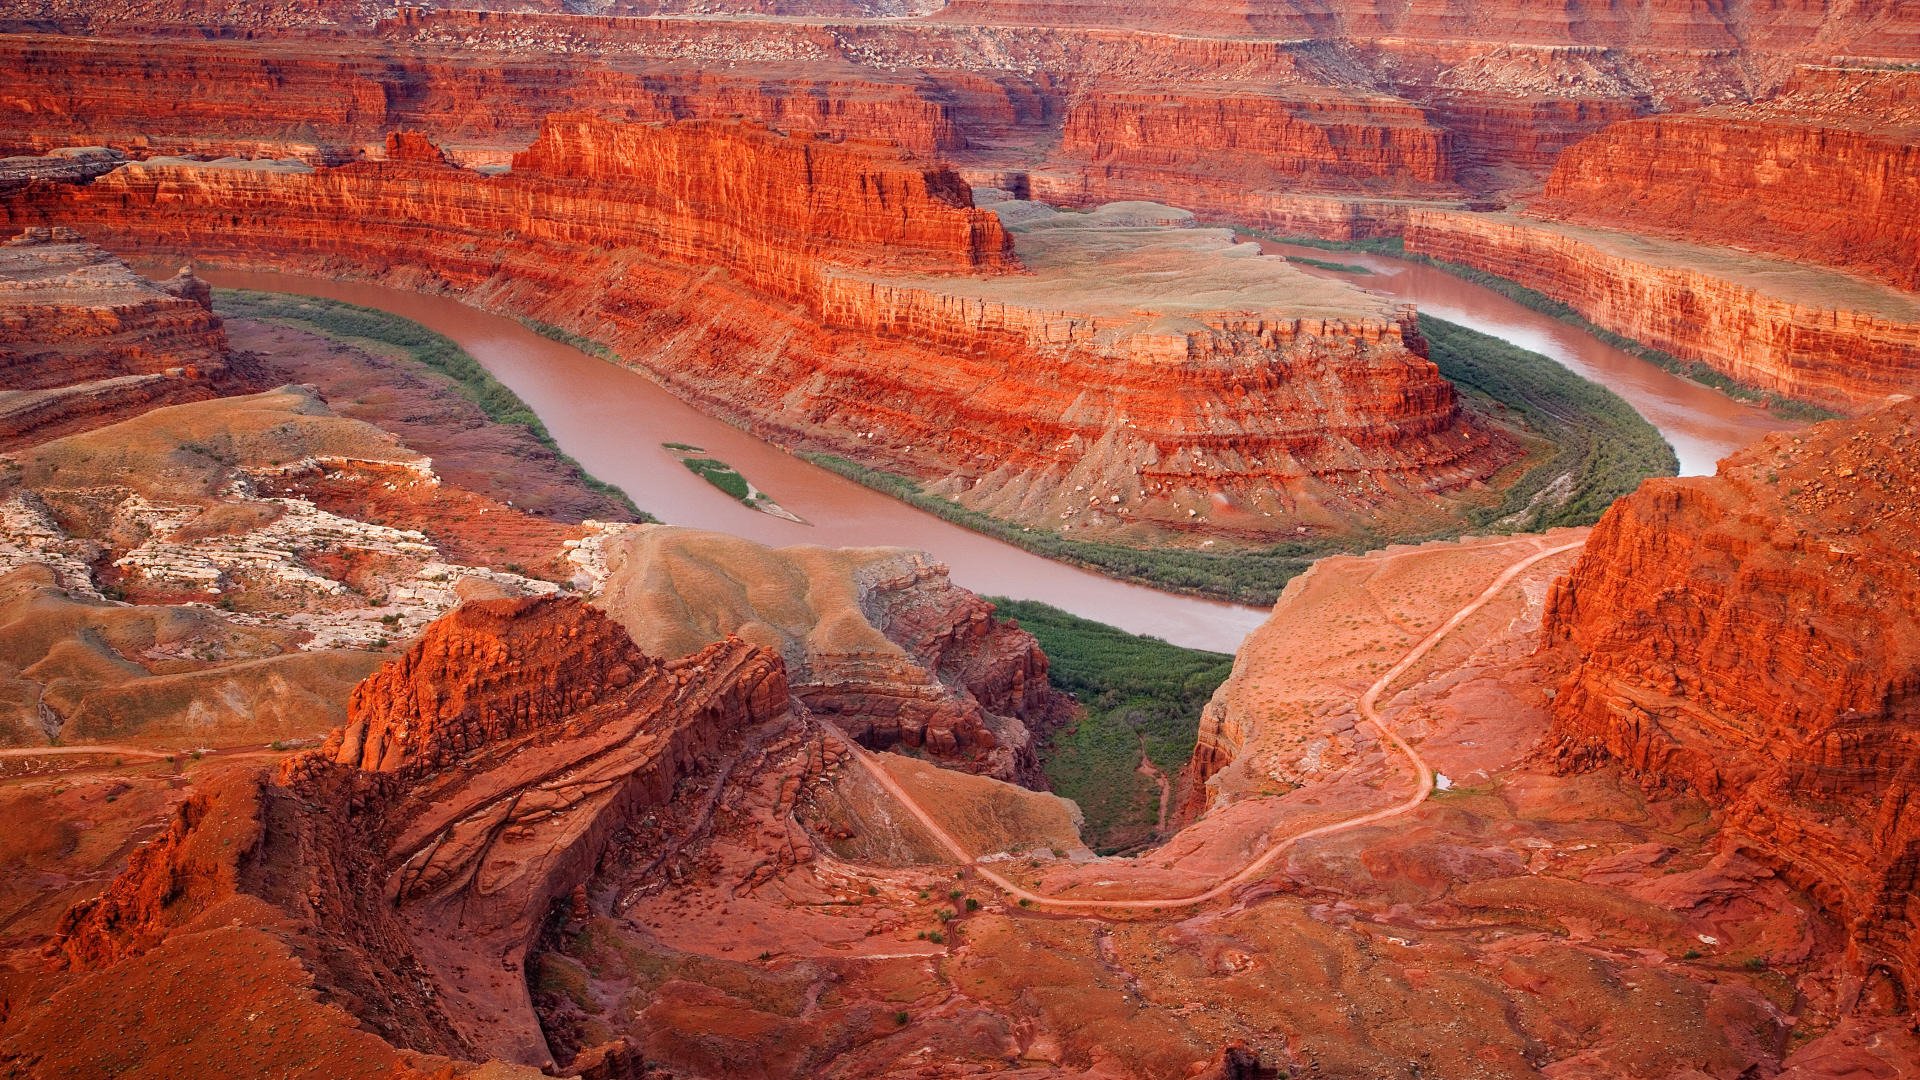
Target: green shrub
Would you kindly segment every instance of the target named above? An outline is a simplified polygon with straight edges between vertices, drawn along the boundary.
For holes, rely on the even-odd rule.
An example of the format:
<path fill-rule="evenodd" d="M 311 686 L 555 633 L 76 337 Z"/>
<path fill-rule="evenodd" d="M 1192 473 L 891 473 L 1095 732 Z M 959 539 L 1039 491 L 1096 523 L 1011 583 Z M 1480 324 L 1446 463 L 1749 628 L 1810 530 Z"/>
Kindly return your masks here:
<path fill-rule="evenodd" d="M 735 499 L 743 502 L 747 501 L 751 492 L 750 486 L 741 474 L 723 462 L 709 458 L 689 457 L 681 459 L 685 466 L 717 488 Z"/>
<path fill-rule="evenodd" d="M 1088 620 L 1039 602 L 992 597 L 1000 618 L 1013 619 L 1035 637 L 1049 658 L 1049 682 L 1081 703 L 1083 714 L 1071 729 L 1053 732 L 1039 752 L 1052 789 L 1079 804 L 1086 818 L 1085 834 L 1091 847 L 1107 850 L 1143 839 L 1158 825 L 1159 791 L 1152 779 L 1138 772 L 1143 756 L 1170 778 L 1192 757 L 1201 710 L 1232 669 L 1231 655 L 1185 648 Z"/>

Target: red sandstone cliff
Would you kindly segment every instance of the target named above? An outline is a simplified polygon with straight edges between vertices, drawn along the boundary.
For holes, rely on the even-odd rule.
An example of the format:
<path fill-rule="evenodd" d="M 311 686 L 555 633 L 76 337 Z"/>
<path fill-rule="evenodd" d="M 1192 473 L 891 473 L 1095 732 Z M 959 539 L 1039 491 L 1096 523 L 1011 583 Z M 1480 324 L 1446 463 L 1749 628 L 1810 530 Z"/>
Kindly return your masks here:
<path fill-rule="evenodd" d="M 380 274 L 399 284 L 459 291 L 478 303 L 542 319 L 607 342 L 682 396 L 784 444 L 826 449 L 934 482 L 973 506 L 1034 525 L 1269 535 L 1345 531 L 1362 519 L 1390 528 L 1433 527 L 1515 456 L 1513 444 L 1462 415 L 1456 395 L 1428 361 L 1406 315 L 1348 289 L 1293 276 L 1324 316 L 1290 317 L 1284 288 L 1263 281 L 1262 308 L 1249 314 L 1244 301 L 1172 321 L 1130 307 L 1104 315 L 1075 312 L 1088 256 L 1063 255 L 1055 287 L 1043 294 L 1008 276 L 992 301 L 973 295 L 1015 264 L 998 217 L 976 208 L 952 172 L 905 159 L 894 148 L 781 136 L 739 124 L 624 125 L 572 116 L 556 120 L 509 174 L 494 177 L 437 163 L 424 151 L 323 169 L 289 162 L 135 162 L 83 186 L 36 182 L 0 205 L 0 215 L 25 222 L 85 221 L 130 247 L 190 252 L 232 263 Z M 1127 250 L 1141 280 L 1164 281 L 1143 253 Z"/>
<path fill-rule="evenodd" d="M 1706 247 L 1509 216 L 1418 210 L 1408 215 L 1407 250 L 1503 276 L 1563 303 L 1598 326 L 1690 361 L 1699 361 L 1746 384 L 1846 411 L 1859 411 L 1920 387 L 1920 297 L 1832 271 Z"/>
<path fill-rule="evenodd" d="M 1444 196 L 1453 194 L 1447 137 L 1417 106 L 1403 100 L 1298 86 L 1259 94 L 1182 88 L 1101 92 L 1076 99 L 1066 114 L 1060 147 L 1034 182 L 1041 198 L 1076 203 L 1138 197 L 1238 217 L 1266 192 Z"/>
<path fill-rule="evenodd" d="M 1920 284 L 1920 71 L 1803 70 L 1781 96 L 1752 106 L 1726 107 L 1617 124 L 1568 150 L 1555 167 L 1544 194 L 1529 211 L 1565 220 L 1666 235 L 1848 269 L 1912 290 Z"/>
<path fill-rule="evenodd" d="M 1858 421 L 1825 423 L 1796 436 L 1778 435 L 1726 460 L 1712 478 L 1649 481 L 1598 523 L 1577 566 L 1550 594 L 1543 635 L 1572 665 L 1554 703 L 1552 735 L 1562 762 L 1581 767 L 1615 759 L 1647 786 L 1691 789 L 1723 812 L 1727 842 L 1778 867 L 1845 922 L 1867 1004 L 1909 1009 L 1920 986 L 1920 818 L 1914 796 L 1920 788 L 1920 567 L 1912 555 L 1920 530 L 1920 404 L 1901 403 Z"/>
<path fill-rule="evenodd" d="M 110 968 L 158 946 L 176 931 L 245 925 L 275 936 L 327 989 L 329 1001 L 395 1045 L 457 1057 L 551 1064 L 522 970 L 551 904 L 586 881 L 613 835 L 639 813 L 670 799 L 677 781 L 742 730 L 788 716 L 784 672 L 778 657 L 731 639 L 670 663 L 644 657 L 612 621 L 578 600 L 549 598 L 472 603 L 432 625 L 409 651 L 364 683 L 353 699 L 348 728 L 321 751 L 288 760 L 275 780 L 235 772 L 183 804 L 167 833 L 142 850 L 100 898 L 76 906 L 62 922 L 59 952 L 78 968 Z"/>
<path fill-rule="evenodd" d="M 212 313 L 209 288 L 185 268 L 168 282 L 154 283 L 133 272 L 124 262 L 70 230 L 37 228 L 0 245 L 0 451 L 118 420 L 153 406 L 210 398 L 229 377 L 227 338 L 219 318 Z"/>

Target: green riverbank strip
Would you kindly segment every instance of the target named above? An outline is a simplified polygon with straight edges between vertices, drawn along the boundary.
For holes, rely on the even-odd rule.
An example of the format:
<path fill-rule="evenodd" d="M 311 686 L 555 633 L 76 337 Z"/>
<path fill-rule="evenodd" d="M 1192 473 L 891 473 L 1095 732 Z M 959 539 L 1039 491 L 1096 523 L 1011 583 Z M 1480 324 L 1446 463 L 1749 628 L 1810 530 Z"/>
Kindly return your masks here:
<path fill-rule="evenodd" d="M 573 469 L 587 487 L 619 503 L 641 522 L 658 520 L 638 508 L 623 490 L 594 477 L 560 449 L 535 412 L 454 341 L 412 321 L 387 312 L 340 301 L 290 294 L 221 288 L 215 290 L 215 306 L 223 316 L 280 323 L 361 347 L 372 346 L 398 352 L 451 382 L 493 422 L 521 427 Z"/>
<path fill-rule="evenodd" d="M 1322 556 L 1371 550 L 1392 542 L 1415 543 L 1475 533 L 1525 532 L 1565 525 L 1590 525 L 1616 497 L 1632 490 L 1645 477 L 1677 473 L 1677 459 L 1658 431 L 1616 394 L 1545 357 L 1457 325 L 1423 316 L 1420 323 L 1440 372 L 1491 413 L 1499 406 L 1556 449 L 1509 488 L 1497 505 L 1477 509 L 1455 527 L 1417 535 L 1386 536 L 1366 533 L 1340 541 L 1289 542 L 1261 549 L 1203 551 L 1181 548 L 1145 548 L 1069 538 L 1048 528 L 1023 526 L 976 511 L 924 491 L 917 481 L 832 455 L 807 455 L 810 461 L 949 521 L 1035 553 L 1114 577 L 1173 591 L 1263 606 L 1272 604 L 1287 581 Z"/>
<path fill-rule="evenodd" d="M 1592 524 L 1618 498 L 1634 490 L 1647 477 L 1676 475 L 1678 458 L 1657 430 L 1617 394 L 1541 355 L 1453 323 L 1422 314 L 1418 324 L 1440 373 L 1468 395 L 1509 410 L 1558 448 L 1552 456 L 1532 466 L 1520 480 L 1505 491 L 1501 505 L 1469 514 L 1473 526 L 1501 532 L 1537 532 L 1556 527 Z"/>
<path fill-rule="evenodd" d="M 1570 325 L 1615 348 L 1649 362 L 1669 372 L 1717 390 L 1738 401 L 1760 405 L 1782 418 L 1812 422 L 1836 418 L 1841 415 L 1817 405 L 1794 399 L 1736 380 L 1703 362 L 1686 360 L 1594 324 L 1568 304 L 1503 276 L 1406 250 L 1403 237 L 1369 238 L 1350 242 L 1330 241 L 1312 237 L 1280 236 L 1244 229 L 1250 234 L 1277 242 L 1323 250 L 1371 253 L 1429 266 L 1502 295 L 1524 307 Z M 1330 270 L 1344 270 L 1340 265 L 1307 258 L 1295 260 Z"/>
<path fill-rule="evenodd" d="M 1154 778 L 1139 771 L 1143 754 L 1171 783 L 1193 754 L 1202 708 L 1231 671 L 1232 655 L 1179 647 L 1154 637 L 1132 634 L 1035 601 L 990 598 L 1002 619 L 1014 619 L 1037 639 L 1049 658 L 1049 682 L 1080 701 L 1084 713 L 1073 727 L 1053 732 L 1039 753 L 1053 791 L 1078 803 L 1086 817 L 1083 833 L 1089 845 L 1104 854 L 1151 839 L 1158 825 L 1160 794 Z"/>

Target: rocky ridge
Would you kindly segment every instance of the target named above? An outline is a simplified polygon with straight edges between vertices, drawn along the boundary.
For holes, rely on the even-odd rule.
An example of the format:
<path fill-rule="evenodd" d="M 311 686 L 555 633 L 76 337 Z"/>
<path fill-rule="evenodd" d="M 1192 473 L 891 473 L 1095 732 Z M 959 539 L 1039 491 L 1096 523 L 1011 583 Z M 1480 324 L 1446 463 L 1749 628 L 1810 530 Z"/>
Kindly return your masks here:
<path fill-rule="evenodd" d="M 1726 845 L 1772 864 L 1831 910 L 1848 930 L 1854 983 L 1846 995 L 1871 1010 L 1906 1012 L 1920 977 L 1913 896 L 1920 883 L 1920 820 L 1909 809 L 1918 766 L 1912 731 L 1920 685 L 1920 628 L 1913 625 L 1914 598 L 1920 591 L 1911 549 L 1920 529 L 1920 482 L 1909 450 L 1920 429 L 1920 407 L 1908 401 L 1852 421 L 1824 423 L 1799 435 L 1775 435 L 1724 461 L 1714 477 L 1651 481 L 1612 509 L 1595 528 L 1584 556 L 1550 597 L 1542 634 L 1570 666 L 1553 705 L 1553 738 L 1561 761 L 1577 768 L 1615 760 L 1649 787 L 1694 791 L 1723 813 Z"/>
<path fill-rule="evenodd" d="M 575 598 L 477 602 L 438 624 L 355 695 L 347 729 L 322 750 L 288 760 L 274 778 L 240 777 L 185 802 L 166 833 L 140 853 L 105 894 L 68 912 L 58 950 L 75 968 L 109 969 L 242 902 L 266 905 L 276 918 L 264 932 L 284 941 L 329 986 L 331 1003 L 308 1008 L 343 1009 L 399 1045 L 474 1059 L 552 1065 L 521 971 L 550 904 L 585 882 L 609 838 L 626 820 L 669 797 L 676 780 L 723 739 L 785 716 L 786 690 L 778 659 L 737 641 L 721 642 L 673 664 L 642 657 L 606 618 Z M 419 681 L 511 649 L 524 666 L 483 671 L 459 684 Z M 460 707 L 442 707 L 439 696 L 458 685 Z M 540 669 L 545 691 L 517 680 Z"/>
<path fill-rule="evenodd" d="M 85 241 L 72 229 L 31 228 L 0 246 L 0 363 L 6 375 L 0 394 L 0 451 L 124 417 L 156 406 L 211 397 L 235 382 L 221 320 L 212 313 L 208 287 L 186 269 L 164 284 L 148 281 L 110 253 Z M 99 170 L 55 172 L 64 181 L 83 180 Z"/>
<path fill-rule="evenodd" d="M 649 654 L 670 657 L 692 652 L 719 636 L 734 635 L 782 655 L 794 697 L 853 738 L 877 751 L 903 747 L 953 768 L 1030 783 L 1038 779 L 1037 742 L 1071 713 L 1071 701 L 1048 685 L 1046 658 L 1031 635 L 996 621 L 987 602 L 951 583 L 944 567 L 920 553 L 893 549 L 769 548 L 725 535 L 663 526 L 640 526 L 603 546 L 608 573 L 599 602 Z"/>

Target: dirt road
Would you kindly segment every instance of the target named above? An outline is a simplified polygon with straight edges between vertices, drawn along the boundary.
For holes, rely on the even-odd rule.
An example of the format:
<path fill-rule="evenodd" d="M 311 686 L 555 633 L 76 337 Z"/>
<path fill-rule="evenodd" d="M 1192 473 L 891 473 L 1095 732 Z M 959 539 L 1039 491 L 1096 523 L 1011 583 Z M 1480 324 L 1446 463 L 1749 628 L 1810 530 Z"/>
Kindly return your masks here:
<path fill-rule="evenodd" d="M 1361 828 L 1398 817 L 1417 809 L 1431 794 L 1435 777 L 1429 764 L 1382 718 L 1377 705 L 1390 686 L 1457 628 L 1488 603 L 1521 574 L 1544 559 L 1581 547 L 1584 540 L 1537 551 L 1510 564 L 1476 597 L 1417 644 L 1362 694 L 1357 702 L 1358 712 L 1409 762 L 1414 777 L 1410 795 L 1398 804 L 1316 827 L 1276 840 L 1237 872 L 1225 876 L 1205 890 L 1187 895 L 1155 898 L 1100 899 L 1051 897 L 1030 891 L 987 866 L 983 866 L 915 800 L 869 752 L 849 738 L 841 735 L 862 767 L 921 823 L 948 852 L 1008 895 L 1037 907 L 1055 910 L 1149 909 L 1197 905 L 1222 897 L 1264 873 L 1288 850 L 1302 841 Z"/>

